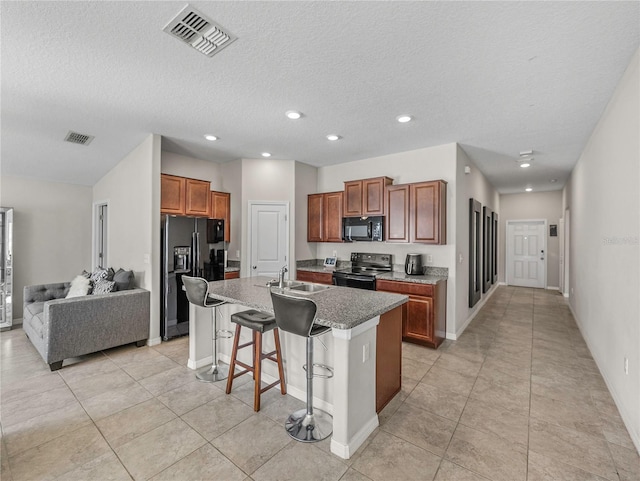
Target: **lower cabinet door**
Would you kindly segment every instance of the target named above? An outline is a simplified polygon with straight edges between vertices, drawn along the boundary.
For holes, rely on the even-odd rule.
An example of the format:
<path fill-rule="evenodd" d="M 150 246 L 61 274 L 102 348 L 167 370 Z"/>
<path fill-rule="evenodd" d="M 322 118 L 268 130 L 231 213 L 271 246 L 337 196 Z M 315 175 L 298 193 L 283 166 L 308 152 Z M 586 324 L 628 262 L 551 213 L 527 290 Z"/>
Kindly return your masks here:
<path fill-rule="evenodd" d="M 403 328 L 403 338 L 431 343 L 433 342 L 433 298 L 427 297 L 409 296 L 409 300 L 407 304 L 406 319 Z"/>

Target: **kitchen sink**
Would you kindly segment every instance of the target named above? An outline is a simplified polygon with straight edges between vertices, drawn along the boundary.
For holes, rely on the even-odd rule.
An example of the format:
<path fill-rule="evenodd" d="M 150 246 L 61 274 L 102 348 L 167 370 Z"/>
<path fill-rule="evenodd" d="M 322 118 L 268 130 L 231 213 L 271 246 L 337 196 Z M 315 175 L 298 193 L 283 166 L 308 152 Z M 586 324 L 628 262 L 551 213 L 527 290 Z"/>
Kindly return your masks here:
<path fill-rule="evenodd" d="M 290 287 L 290 290 L 300 292 L 313 293 L 326 290 L 331 288 L 332 286 L 317 284 L 304 283 L 299 285 Z"/>
<path fill-rule="evenodd" d="M 301 285 L 302 283 L 298 281 L 286 280 L 284 281 L 283 282 L 283 287 L 286 288 L 290 288 Z M 279 284 L 277 280 L 272 280 L 266 283 L 267 288 L 268 287 L 278 287 Z"/>

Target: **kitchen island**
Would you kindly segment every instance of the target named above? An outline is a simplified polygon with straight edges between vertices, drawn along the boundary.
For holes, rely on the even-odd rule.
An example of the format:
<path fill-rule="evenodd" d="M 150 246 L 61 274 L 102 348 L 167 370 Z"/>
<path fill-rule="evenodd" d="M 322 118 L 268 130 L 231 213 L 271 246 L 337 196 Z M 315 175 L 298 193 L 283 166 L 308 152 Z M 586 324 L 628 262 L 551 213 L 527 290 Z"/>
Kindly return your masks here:
<path fill-rule="evenodd" d="M 334 286 L 330 286 L 323 290 L 309 294 L 301 294 L 285 289 L 285 292 L 310 298 L 317 303 L 317 323 L 333 328 L 330 333 L 319 337 L 327 349 L 317 348 L 314 362 L 333 366 L 335 376 L 330 379 L 314 378 L 314 406 L 332 413 L 334 427 L 331 443 L 331 452 L 347 460 L 379 425 L 376 410 L 376 334 L 381 315 L 400 308 L 408 300 L 408 296 Z M 231 329 L 230 315 L 251 308 L 273 313 L 270 293 L 267 284 L 270 278 L 254 277 L 210 282 L 210 295 L 229 303 L 219 308 L 219 329 Z M 303 401 L 306 395 L 306 380 L 302 366 L 305 362 L 305 339 L 285 332 L 281 333 L 287 390 L 289 394 Z M 191 306 L 189 367 L 196 368 L 211 362 L 211 317 L 206 310 Z M 219 344 L 220 359 L 228 362 L 231 349 L 231 340 L 222 340 Z M 263 374 L 265 382 L 270 382 L 278 374 L 269 372 L 267 363 Z M 266 336 L 264 350 L 272 350 L 270 336 Z"/>

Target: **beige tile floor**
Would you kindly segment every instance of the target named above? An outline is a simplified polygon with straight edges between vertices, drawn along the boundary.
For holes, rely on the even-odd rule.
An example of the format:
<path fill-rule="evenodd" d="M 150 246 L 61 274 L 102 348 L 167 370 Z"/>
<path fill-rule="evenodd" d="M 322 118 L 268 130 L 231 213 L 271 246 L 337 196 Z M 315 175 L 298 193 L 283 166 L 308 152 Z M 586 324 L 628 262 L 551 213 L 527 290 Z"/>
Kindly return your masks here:
<path fill-rule="evenodd" d="M 302 402 L 273 390 L 263 395 L 262 411 L 253 413 L 251 384 L 237 384 L 231 396 L 224 395 L 223 386 L 197 382 L 186 365 L 188 345 L 186 337 L 150 348 L 121 347 L 65 363 L 65 368 L 52 374 L 20 329 L 0 334 L 1 371 L 2 481 L 45 480 L 255 480 L 389 481 L 398 480 L 530 480 L 640 480 L 640 460 L 616 407 L 562 297 L 553 292 L 500 286 L 457 342 L 446 342 L 436 351 L 410 344 L 403 344 L 403 391 L 380 413 L 380 426 L 350 461 L 331 455 L 328 441 L 312 445 L 293 442 L 282 429 L 286 414 L 302 406 Z"/>

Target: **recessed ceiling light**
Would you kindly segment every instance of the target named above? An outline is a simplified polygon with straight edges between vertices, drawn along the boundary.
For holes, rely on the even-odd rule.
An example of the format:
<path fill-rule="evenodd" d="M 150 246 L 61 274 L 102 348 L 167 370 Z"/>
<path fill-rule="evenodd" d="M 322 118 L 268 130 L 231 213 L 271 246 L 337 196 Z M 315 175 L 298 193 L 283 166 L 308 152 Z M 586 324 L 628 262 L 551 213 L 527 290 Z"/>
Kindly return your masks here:
<path fill-rule="evenodd" d="M 325 137 L 330 141 L 336 141 L 341 139 L 342 137 L 338 135 L 334 134 L 330 134 Z"/>
<path fill-rule="evenodd" d="M 271 156 L 271 153 L 267 152 L 264 152 L 260 154 L 262 155 L 262 156 L 266 158 Z"/>
<path fill-rule="evenodd" d="M 528 192 L 531 192 L 532 190 L 533 189 L 529 187 L 525 189 L 527 193 Z"/>
<path fill-rule="evenodd" d="M 214 141 L 218 140 L 218 137 L 214 136 L 216 135 L 206 134 L 208 135 L 204 135 L 204 138 L 209 141 Z"/>
<path fill-rule="evenodd" d="M 550 183 L 556 183 L 558 180 L 559 179 L 550 179 Z"/>
<path fill-rule="evenodd" d="M 396 120 L 401 123 L 406 123 L 412 120 L 412 117 L 408 115 L 400 115 L 396 117 Z"/>
<path fill-rule="evenodd" d="M 300 119 L 302 117 L 302 113 L 297 111 L 291 110 L 290 110 L 285 113 L 285 114 L 289 119 L 294 120 Z"/>
<path fill-rule="evenodd" d="M 520 167 L 523 168 L 527 168 L 531 166 L 531 164 L 527 162 L 524 162 L 520 164 Z"/>

